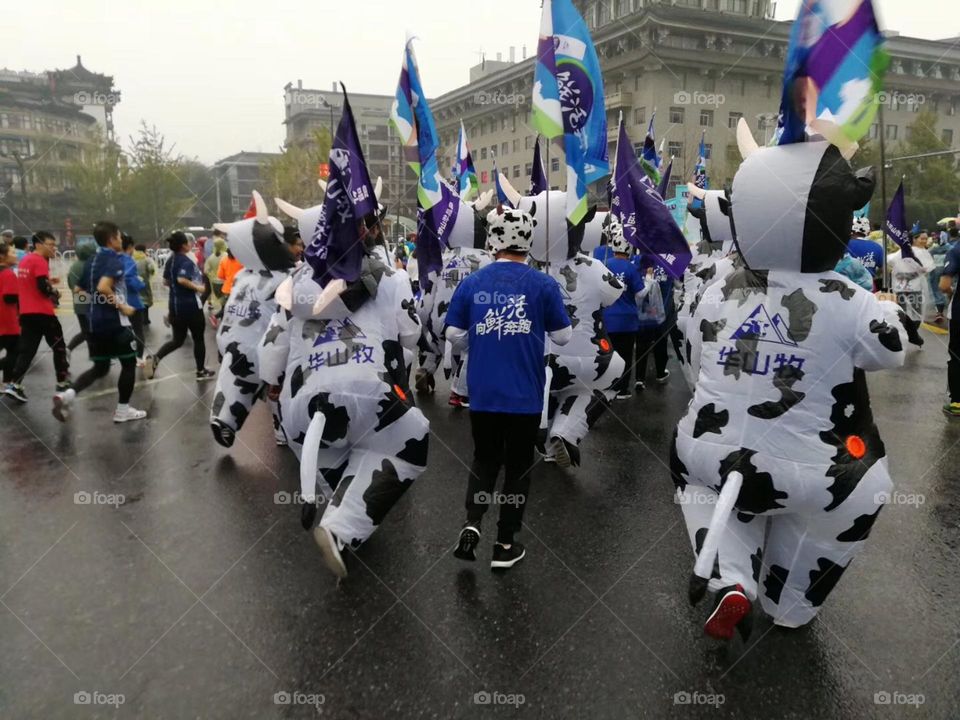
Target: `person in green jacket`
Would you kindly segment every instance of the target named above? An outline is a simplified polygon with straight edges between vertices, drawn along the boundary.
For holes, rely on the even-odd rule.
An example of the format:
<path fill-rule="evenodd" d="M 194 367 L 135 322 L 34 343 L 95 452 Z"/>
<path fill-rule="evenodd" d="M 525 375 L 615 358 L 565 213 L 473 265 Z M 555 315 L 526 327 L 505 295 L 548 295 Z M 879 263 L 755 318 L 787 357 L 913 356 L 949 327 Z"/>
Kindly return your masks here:
<path fill-rule="evenodd" d="M 78 243 L 76 247 L 76 259 L 71 265 L 68 271 L 68 286 L 72 293 L 74 311 L 77 317 L 79 325 L 79 331 L 68 343 L 67 348 L 70 352 L 87 340 L 88 324 L 88 315 L 90 303 L 90 295 L 88 289 L 82 286 L 82 276 L 85 263 L 96 254 L 96 244 L 89 240 Z"/>
<path fill-rule="evenodd" d="M 209 302 L 212 311 L 218 312 L 224 301 L 224 296 L 222 291 L 223 280 L 218 277 L 218 270 L 221 260 L 226 254 L 227 249 L 225 236 L 222 232 L 214 230 L 213 250 L 204 263 L 204 273 L 208 279 L 212 289 L 212 293 Z"/>
<path fill-rule="evenodd" d="M 133 258 L 136 264 L 138 276 L 143 280 L 145 287 L 139 294 L 144 305 L 144 325 L 150 325 L 149 310 L 153 303 L 152 280 L 157 272 L 157 268 L 155 262 L 146 254 L 146 246 L 142 244 L 136 244 L 134 248 Z"/>

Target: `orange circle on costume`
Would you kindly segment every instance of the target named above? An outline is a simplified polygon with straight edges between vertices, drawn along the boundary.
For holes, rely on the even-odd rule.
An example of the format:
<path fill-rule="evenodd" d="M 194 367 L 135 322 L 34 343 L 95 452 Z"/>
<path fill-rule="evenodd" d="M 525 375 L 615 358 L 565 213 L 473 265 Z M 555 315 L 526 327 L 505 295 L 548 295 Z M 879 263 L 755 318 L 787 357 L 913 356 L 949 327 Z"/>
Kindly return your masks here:
<path fill-rule="evenodd" d="M 608 352 L 610 349 L 610 342 L 606 339 L 601 339 L 599 343 L 600 349 L 604 352 Z"/>
<path fill-rule="evenodd" d="M 406 401 L 407 397 L 404 391 L 399 385 L 395 384 L 393 388 L 398 397 L 403 401 Z"/>
<path fill-rule="evenodd" d="M 866 447 L 865 443 L 861 437 L 856 435 L 852 435 L 847 437 L 845 444 L 846 448 L 850 455 L 856 459 L 862 458 L 866 452 Z"/>

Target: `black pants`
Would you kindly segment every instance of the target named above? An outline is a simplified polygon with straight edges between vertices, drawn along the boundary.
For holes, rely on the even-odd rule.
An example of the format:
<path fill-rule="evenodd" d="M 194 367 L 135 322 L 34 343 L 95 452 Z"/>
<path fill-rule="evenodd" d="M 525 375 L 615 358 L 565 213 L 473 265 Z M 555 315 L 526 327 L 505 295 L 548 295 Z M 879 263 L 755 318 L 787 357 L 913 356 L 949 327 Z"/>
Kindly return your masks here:
<path fill-rule="evenodd" d="M 77 313 L 76 317 L 77 317 L 79 328 L 77 334 L 67 343 L 67 349 L 71 352 L 86 341 L 88 330 L 88 315 L 85 313 Z"/>
<path fill-rule="evenodd" d="M 0 335 L 0 350 L 5 353 L 2 361 L 0 361 L 0 368 L 2 368 L 2 378 L 3 382 L 8 383 L 13 381 L 13 372 L 18 354 L 19 335 Z"/>
<path fill-rule="evenodd" d="M 147 326 L 151 325 L 149 314 L 149 312 L 151 305 L 146 305 L 143 310 L 144 325 Z"/>
<path fill-rule="evenodd" d="M 646 375 L 648 356 L 653 353 L 656 377 L 662 378 L 666 371 L 669 329 L 665 324 L 657 326 L 641 328 L 636 335 L 636 351 L 637 355 L 636 368 L 636 378 L 638 382 L 645 380 Z"/>
<path fill-rule="evenodd" d="M 136 358 L 130 357 L 119 360 L 121 369 L 118 381 L 119 404 L 128 404 L 134 388 L 136 373 Z M 85 389 L 98 379 L 108 375 L 111 361 L 108 359 L 94 361 L 93 365 L 76 378 L 73 384 L 74 390 L 78 393 Z"/>
<path fill-rule="evenodd" d="M 465 503 L 468 521 L 479 524 L 493 499 L 500 505 L 497 542 L 511 544 L 515 533 L 520 530 L 530 485 L 530 475 L 534 462 L 534 449 L 541 415 L 494 413 L 470 411 L 472 434 L 475 448 Z M 506 472 L 501 494 L 493 495 L 501 466 Z"/>
<path fill-rule="evenodd" d="M 632 332 L 622 333 L 618 332 L 608 334 L 614 351 L 622 357 L 625 362 L 625 368 L 621 377 L 616 383 L 616 387 L 617 393 L 624 393 L 629 394 L 631 389 L 630 384 L 631 373 L 634 363 L 634 346 L 636 334 Z"/>
<path fill-rule="evenodd" d="M 952 318 L 949 324 L 949 337 L 948 348 L 949 352 L 948 367 L 948 382 L 950 402 L 960 402 L 960 309 L 955 302 L 952 311 Z"/>
<path fill-rule="evenodd" d="M 157 363 L 165 356 L 182 346 L 189 331 L 193 341 L 195 362 L 197 371 L 203 370 L 205 366 L 206 351 L 204 338 L 205 324 L 204 313 L 200 309 L 186 316 L 171 314 L 170 319 L 173 334 L 173 338 L 162 346 L 154 356 Z"/>
<path fill-rule="evenodd" d="M 144 339 L 145 325 L 144 318 L 146 313 L 146 309 L 140 309 L 135 311 L 134 315 L 129 318 L 131 327 L 136 339 L 136 354 L 137 358 L 142 358 L 144 354 L 145 341 Z"/>
<path fill-rule="evenodd" d="M 52 349 L 57 382 L 66 382 L 69 378 L 69 363 L 67 357 L 62 327 L 58 319 L 54 315 L 36 314 L 25 314 L 20 316 L 21 333 L 18 348 L 17 362 L 12 372 L 13 382 L 21 383 L 36 355 L 41 339 Z"/>

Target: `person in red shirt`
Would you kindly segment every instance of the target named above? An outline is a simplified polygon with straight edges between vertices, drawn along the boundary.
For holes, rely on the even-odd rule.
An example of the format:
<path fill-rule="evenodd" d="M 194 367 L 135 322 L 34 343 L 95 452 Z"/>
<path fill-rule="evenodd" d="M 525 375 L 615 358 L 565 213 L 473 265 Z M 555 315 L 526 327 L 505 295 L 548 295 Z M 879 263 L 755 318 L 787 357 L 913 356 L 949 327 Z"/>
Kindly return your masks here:
<path fill-rule="evenodd" d="M 2 369 L 2 378 L 4 382 L 12 382 L 13 377 L 12 373 L 16 362 L 20 331 L 18 314 L 18 280 L 12 268 L 17 264 L 17 258 L 14 246 L 0 241 L 0 350 L 5 353 L 0 365 Z"/>
<path fill-rule="evenodd" d="M 12 373 L 12 381 L 5 386 L 4 393 L 23 403 L 28 400 L 22 385 L 23 378 L 32 364 L 42 338 L 52 350 L 57 383 L 56 390 L 60 392 L 70 388 L 69 363 L 61 325 L 55 314 L 55 308 L 59 301 L 59 293 L 53 286 L 59 283 L 59 278 L 50 278 L 49 260 L 56 256 L 57 240 L 50 232 L 38 231 L 32 238 L 33 252 L 26 255 L 18 264 L 18 278 L 20 325 L 21 330 L 17 360 Z"/>

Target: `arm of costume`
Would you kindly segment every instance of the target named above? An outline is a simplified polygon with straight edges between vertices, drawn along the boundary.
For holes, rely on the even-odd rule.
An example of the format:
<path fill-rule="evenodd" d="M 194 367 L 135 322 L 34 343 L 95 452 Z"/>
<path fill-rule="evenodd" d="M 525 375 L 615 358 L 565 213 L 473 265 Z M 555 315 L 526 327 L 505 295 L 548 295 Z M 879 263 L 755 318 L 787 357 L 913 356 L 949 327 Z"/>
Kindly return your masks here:
<path fill-rule="evenodd" d="M 549 332 L 548 335 L 551 341 L 558 346 L 562 346 L 567 344 L 573 336 L 573 329 L 571 324 L 558 330 Z"/>
<path fill-rule="evenodd" d="M 615 275 L 604 268 L 603 273 L 602 282 L 599 284 L 601 289 L 601 298 L 600 307 L 607 307 L 615 303 L 621 296 L 624 290 L 624 285 L 617 279 Z"/>
<path fill-rule="evenodd" d="M 270 385 L 280 385 L 286 370 L 290 346 L 290 327 L 291 317 L 286 309 L 279 307 L 272 316 L 268 328 L 261 338 L 257 348 L 260 379 Z"/>
<path fill-rule="evenodd" d="M 454 351 L 465 351 L 468 346 L 469 331 L 461 328 L 450 326 L 448 325 L 446 329 L 446 338 L 452 345 Z"/>
<path fill-rule="evenodd" d="M 903 347 L 907 334 L 900 319 L 900 307 L 893 301 L 880 301 L 871 293 L 861 293 L 861 310 L 856 314 L 857 324 L 854 328 L 855 336 L 852 356 L 855 366 L 866 371 L 872 371 L 902 366 L 905 358 Z"/>
<path fill-rule="evenodd" d="M 395 283 L 396 289 L 396 304 L 398 333 L 400 342 L 403 347 L 409 350 L 415 349 L 422 332 L 421 320 L 417 312 L 417 304 L 413 296 L 411 284 L 407 272 L 397 270 Z"/>

